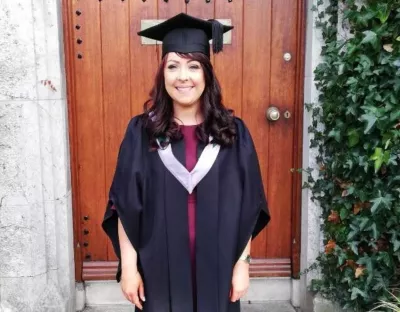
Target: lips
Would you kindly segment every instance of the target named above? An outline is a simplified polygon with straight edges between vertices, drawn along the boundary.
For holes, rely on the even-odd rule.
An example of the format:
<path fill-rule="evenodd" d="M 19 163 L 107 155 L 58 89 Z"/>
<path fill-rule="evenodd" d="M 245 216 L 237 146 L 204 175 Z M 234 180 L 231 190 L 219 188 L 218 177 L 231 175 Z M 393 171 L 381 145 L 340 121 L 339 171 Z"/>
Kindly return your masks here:
<path fill-rule="evenodd" d="M 189 91 L 194 87 L 190 86 L 186 86 L 188 87 L 175 87 L 179 92 L 184 93 Z"/>

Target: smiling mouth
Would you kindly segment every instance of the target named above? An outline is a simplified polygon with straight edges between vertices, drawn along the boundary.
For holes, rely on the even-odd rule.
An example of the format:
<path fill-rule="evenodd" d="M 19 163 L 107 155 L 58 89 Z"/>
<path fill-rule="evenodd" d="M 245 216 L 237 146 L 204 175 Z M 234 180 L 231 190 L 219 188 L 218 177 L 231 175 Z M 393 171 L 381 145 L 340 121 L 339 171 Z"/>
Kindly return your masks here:
<path fill-rule="evenodd" d="M 184 92 L 189 91 L 194 87 L 174 87 L 180 92 Z"/>

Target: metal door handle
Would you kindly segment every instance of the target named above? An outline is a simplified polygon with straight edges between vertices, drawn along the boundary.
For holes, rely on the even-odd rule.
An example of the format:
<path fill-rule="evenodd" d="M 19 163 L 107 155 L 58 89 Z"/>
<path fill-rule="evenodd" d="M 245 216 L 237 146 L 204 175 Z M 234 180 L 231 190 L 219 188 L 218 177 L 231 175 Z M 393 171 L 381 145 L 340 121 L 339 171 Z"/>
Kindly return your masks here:
<path fill-rule="evenodd" d="M 280 114 L 279 109 L 273 106 L 270 106 L 266 112 L 266 118 L 270 121 L 276 121 L 280 118 Z"/>

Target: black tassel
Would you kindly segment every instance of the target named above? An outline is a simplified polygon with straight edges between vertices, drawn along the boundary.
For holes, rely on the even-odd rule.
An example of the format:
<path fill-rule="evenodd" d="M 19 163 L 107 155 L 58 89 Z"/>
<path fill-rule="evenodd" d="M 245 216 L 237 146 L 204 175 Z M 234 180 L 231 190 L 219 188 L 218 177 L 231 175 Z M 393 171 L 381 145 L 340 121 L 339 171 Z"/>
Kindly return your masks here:
<path fill-rule="evenodd" d="M 224 31 L 223 24 L 222 24 L 216 20 L 212 20 L 214 19 L 208 21 L 212 22 L 212 36 L 213 44 L 212 42 L 213 48 L 213 52 L 216 53 L 217 53 L 223 50 L 223 35 Z"/>

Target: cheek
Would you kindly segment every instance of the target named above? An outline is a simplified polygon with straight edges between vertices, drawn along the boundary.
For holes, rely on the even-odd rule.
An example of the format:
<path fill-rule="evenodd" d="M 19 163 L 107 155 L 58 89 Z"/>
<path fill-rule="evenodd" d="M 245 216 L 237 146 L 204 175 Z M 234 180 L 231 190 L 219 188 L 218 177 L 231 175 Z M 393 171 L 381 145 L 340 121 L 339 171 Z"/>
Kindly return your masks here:
<path fill-rule="evenodd" d="M 174 86 L 173 86 L 175 79 L 171 74 L 164 74 L 164 84 L 168 94 L 171 96 L 171 94 L 174 90 Z"/>
<path fill-rule="evenodd" d="M 198 88 L 200 89 L 204 89 L 205 85 L 205 81 L 204 76 L 203 74 L 199 74 L 194 77 L 193 76 L 193 80 Z"/>
<path fill-rule="evenodd" d="M 202 93 L 204 91 L 205 87 L 205 82 L 203 77 L 202 79 L 199 79 L 198 83 L 197 81 L 197 86 L 200 92 Z"/>
<path fill-rule="evenodd" d="M 165 72 L 164 75 L 165 84 L 166 86 L 170 86 L 174 83 L 175 79 L 174 75 L 170 73 Z"/>

